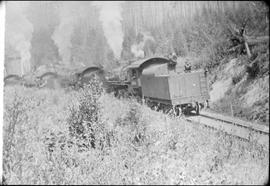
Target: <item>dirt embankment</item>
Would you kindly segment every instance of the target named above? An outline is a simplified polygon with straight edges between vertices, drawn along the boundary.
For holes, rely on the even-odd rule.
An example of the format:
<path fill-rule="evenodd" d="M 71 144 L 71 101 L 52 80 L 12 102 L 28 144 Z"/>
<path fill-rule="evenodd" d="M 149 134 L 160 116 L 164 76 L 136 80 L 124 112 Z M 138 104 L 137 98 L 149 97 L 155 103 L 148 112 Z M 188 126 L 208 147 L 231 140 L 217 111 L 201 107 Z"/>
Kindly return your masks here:
<path fill-rule="evenodd" d="M 244 59 L 236 58 L 231 60 L 227 63 L 220 65 L 210 76 L 210 97 L 211 101 L 212 109 L 218 112 L 236 116 L 249 121 L 253 121 L 267 125 L 269 124 L 269 74 L 263 75 L 259 75 L 255 77 L 250 77 L 250 75 L 247 71 L 247 63 Z"/>

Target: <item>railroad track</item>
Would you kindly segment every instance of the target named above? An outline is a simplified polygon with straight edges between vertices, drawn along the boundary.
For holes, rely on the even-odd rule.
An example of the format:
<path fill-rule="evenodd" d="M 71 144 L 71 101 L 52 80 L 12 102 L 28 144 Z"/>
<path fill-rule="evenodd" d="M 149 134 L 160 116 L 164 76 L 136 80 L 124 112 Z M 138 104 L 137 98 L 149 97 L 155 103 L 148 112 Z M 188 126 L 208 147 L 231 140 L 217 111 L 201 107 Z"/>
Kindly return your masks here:
<path fill-rule="evenodd" d="M 261 125 L 254 123 L 248 122 L 238 119 L 232 117 L 224 116 L 219 114 L 206 112 L 207 111 L 202 111 L 200 115 L 198 116 L 187 116 L 186 119 L 188 121 L 194 123 L 202 124 L 208 127 L 225 132 L 234 136 L 236 136 L 249 141 L 253 140 L 257 140 L 258 143 L 263 144 L 269 144 L 269 127 Z"/>

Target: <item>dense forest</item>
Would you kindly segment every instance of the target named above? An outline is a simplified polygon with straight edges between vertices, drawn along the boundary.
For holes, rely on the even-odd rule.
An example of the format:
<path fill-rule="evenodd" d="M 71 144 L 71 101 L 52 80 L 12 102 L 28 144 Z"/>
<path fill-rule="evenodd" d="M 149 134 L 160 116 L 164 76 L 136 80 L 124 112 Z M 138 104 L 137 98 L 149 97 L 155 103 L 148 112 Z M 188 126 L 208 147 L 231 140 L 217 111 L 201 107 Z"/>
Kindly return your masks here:
<path fill-rule="evenodd" d="M 7 2 L 6 29 L 6 56 L 14 50 L 18 52 L 25 61 L 25 66 L 30 65 L 32 69 L 43 64 L 62 62 L 66 64 L 79 65 L 101 64 L 107 67 L 116 66 L 123 61 L 141 57 L 146 57 L 154 55 L 166 55 L 171 52 L 175 52 L 179 56 L 191 56 L 199 59 L 198 64 L 212 67 L 220 63 L 220 61 L 228 56 L 237 55 L 247 55 L 252 62 L 261 51 L 266 55 L 263 60 L 268 58 L 265 45 L 255 45 L 268 40 L 269 24 L 268 7 L 264 2 L 210 1 L 200 1 L 186 2 L 168 1 L 148 2 L 133 1 L 131 2 L 105 2 L 101 3 L 93 2 L 23 2 L 18 5 L 12 2 Z"/>
<path fill-rule="evenodd" d="M 236 107 L 236 115 L 246 115 L 254 119 L 254 117 L 265 122 L 269 120 L 268 114 L 269 106 L 263 104 L 269 102 L 268 96 L 269 88 L 268 84 L 269 80 L 269 7 L 265 2 L 257 1 L 140 1 L 114 2 L 60 2 L 43 1 L 45 2 L 7 2 L 6 18 L 5 74 L 25 74 L 35 71 L 38 67 L 46 65 L 57 65 L 61 67 L 67 67 L 72 70 L 95 65 L 104 67 L 107 71 L 137 59 L 153 56 L 166 56 L 173 51 L 180 58 L 191 58 L 192 68 L 205 68 L 210 72 L 211 101 L 215 101 L 227 93 L 228 99 L 221 100 L 221 105 L 229 102 L 237 107 L 244 102 L 243 108 L 250 107 L 253 113 Z M 239 72 L 228 73 L 223 71 L 232 59 L 237 59 L 236 64 L 230 66 L 233 70 L 237 68 Z M 219 112 L 231 112 L 228 104 L 226 109 Z M 254 94 L 258 97 L 250 101 Z M 255 90 L 256 85 L 259 91 Z"/>

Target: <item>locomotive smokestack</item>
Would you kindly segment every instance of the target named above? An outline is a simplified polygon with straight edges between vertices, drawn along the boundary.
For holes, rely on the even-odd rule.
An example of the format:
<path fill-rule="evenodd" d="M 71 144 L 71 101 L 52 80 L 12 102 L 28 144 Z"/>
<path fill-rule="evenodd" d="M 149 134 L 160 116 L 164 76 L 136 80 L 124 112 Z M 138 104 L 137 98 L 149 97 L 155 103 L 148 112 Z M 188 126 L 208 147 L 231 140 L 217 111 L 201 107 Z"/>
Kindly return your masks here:
<path fill-rule="evenodd" d="M 131 52 L 134 54 L 136 58 L 144 58 L 145 56 L 144 47 L 146 42 L 149 41 L 155 41 L 153 37 L 148 33 L 142 32 L 143 40 L 138 43 L 133 44 L 131 47 Z"/>

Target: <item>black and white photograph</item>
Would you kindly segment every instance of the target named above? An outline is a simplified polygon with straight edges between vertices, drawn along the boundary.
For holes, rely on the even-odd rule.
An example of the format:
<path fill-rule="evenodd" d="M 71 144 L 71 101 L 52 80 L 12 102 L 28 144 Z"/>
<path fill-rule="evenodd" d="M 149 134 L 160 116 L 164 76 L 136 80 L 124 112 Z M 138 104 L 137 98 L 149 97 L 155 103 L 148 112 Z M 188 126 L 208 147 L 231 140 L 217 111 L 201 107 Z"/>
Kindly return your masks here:
<path fill-rule="evenodd" d="M 0 1 L 0 76 L 1 80 L 0 143 L 0 183 L 4 185 L 267 185 L 269 180 L 269 5 L 264 1 Z"/>

